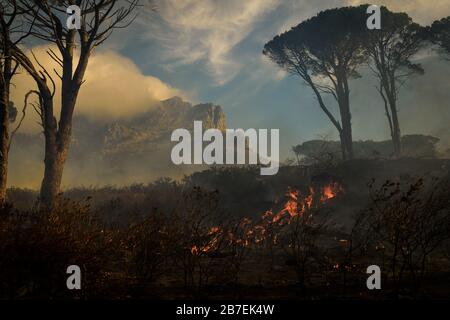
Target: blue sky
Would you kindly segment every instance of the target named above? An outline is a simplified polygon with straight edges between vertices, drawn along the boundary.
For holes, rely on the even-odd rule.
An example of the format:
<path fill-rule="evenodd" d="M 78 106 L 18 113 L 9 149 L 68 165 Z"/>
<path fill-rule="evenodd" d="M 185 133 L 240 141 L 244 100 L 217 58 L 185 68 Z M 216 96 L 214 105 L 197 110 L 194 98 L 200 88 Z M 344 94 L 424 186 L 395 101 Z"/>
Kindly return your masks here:
<path fill-rule="evenodd" d="M 147 74 L 155 76 L 186 94 L 189 99 L 195 102 L 213 102 L 221 105 L 225 111 L 229 127 L 279 128 L 282 155 L 287 157 L 291 146 L 306 140 L 323 136 L 336 139 L 336 132 L 316 104 L 309 88 L 303 85 L 299 79 L 283 73 L 261 54 L 264 44 L 274 36 L 322 10 L 339 6 L 361 3 L 365 1 L 311 0 L 266 0 L 192 1 L 166 0 L 156 2 L 157 12 L 153 14 L 143 13 L 134 28 L 135 32 L 123 45 L 119 52 L 129 57 Z M 352 82 L 352 102 L 354 135 L 355 139 L 389 139 L 388 130 L 380 98 L 373 91 L 374 84 L 370 73 L 363 71 L 364 79 Z M 415 105 L 414 88 L 422 82 L 430 83 L 422 79 L 413 79 L 410 86 L 405 88 L 400 103 L 400 117 L 404 119 L 404 133 L 418 133 L 437 134 L 439 121 L 416 122 L 412 116 L 418 115 L 423 106 Z M 434 2 L 431 8 L 429 1 L 374 1 L 379 4 L 384 4 L 396 11 L 405 10 L 420 24 L 429 24 L 434 20 L 450 14 L 450 5 L 447 0 Z M 434 72 L 440 73 L 432 79 L 449 79 L 445 76 L 450 70 L 448 63 L 442 62 L 428 51 L 422 61 L 425 67 L 430 64 Z M 438 107 L 449 121 L 449 89 L 441 97 L 447 101 L 447 105 Z M 334 100 L 327 99 L 332 109 L 336 111 Z M 433 90 L 427 90 L 426 94 L 433 94 Z"/>
<path fill-rule="evenodd" d="M 117 30 L 94 55 L 90 62 L 77 107 L 78 112 L 101 118 L 131 115 L 144 111 L 157 100 L 179 95 L 194 103 L 211 102 L 221 105 L 226 113 L 228 128 L 280 128 L 280 144 L 282 159 L 289 155 L 291 146 L 307 140 L 322 137 L 337 139 L 337 135 L 331 124 L 319 108 L 309 88 L 303 85 L 300 79 L 286 74 L 261 54 L 264 44 L 278 34 L 325 9 L 348 5 L 355 5 L 366 2 L 358 0 L 155 0 L 156 12 L 142 9 L 138 18 L 129 28 Z M 442 61 L 434 52 L 422 52 L 418 60 L 423 63 L 426 70 L 425 76 L 414 79 L 401 92 L 399 107 L 402 134 L 415 133 L 433 134 L 442 139 L 446 145 L 450 145 L 450 135 L 447 125 L 450 119 L 450 83 L 448 79 L 450 72 L 450 63 Z M 351 105 L 353 120 L 354 139 L 389 139 L 388 130 L 381 99 L 374 89 L 373 77 L 368 71 L 362 70 L 363 78 L 351 83 Z M 450 15 L 450 2 L 446 0 L 400 0 L 394 1 L 384 0 L 372 3 L 386 5 L 393 11 L 406 11 L 416 21 L 425 26 L 434 20 Z M 23 94 L 32 84 L 31 80 L 20 79 L 15 94 L 21 102 Z M 329 108 L 336 113 L 337 107 L 332 99 L 326 98 Z"/>

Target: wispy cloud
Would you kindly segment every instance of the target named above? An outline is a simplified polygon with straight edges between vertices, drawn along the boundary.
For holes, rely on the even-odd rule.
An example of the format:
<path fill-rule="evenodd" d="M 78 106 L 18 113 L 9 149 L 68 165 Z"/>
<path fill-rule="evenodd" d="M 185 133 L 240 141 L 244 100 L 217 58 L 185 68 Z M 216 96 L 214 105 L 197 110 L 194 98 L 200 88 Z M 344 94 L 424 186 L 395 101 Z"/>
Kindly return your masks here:
<path fill-rule="evenodd" d="M 202 1 L 192 0 L 183 1 L 171 0 L 156 1 L 157 10 L 161 20 L 147 21 L 142 23 L 149 23 L 150 31 L 145 37 L 151 39 L 156 39 L 161 47 L 162 51 L 161 56 L 164 62 L 171 65 L 190 64 L 196 62 L 205 63 L 206 70 L 218 86 L 232 80 L 239 71 L 242 65 L 242 61 L 233 55 L 233 49 L 245 39 L 253 30 L 256 24 L 269 12 L 275 9 L 279 4 L 281 0 L 229 0 L 225 1 L 219 0 L 206 0 Z"/>
<path fill-rule="evenodd" d="M 270 37 L 286 30 L 322 10 L 329 8 L 366 3 L 366 0 L 235 0 L 187 0 L 183 1 L 175 0 L 155 0 L 158 18 L 139 20 L 147 31 L 143 36 L 145 40 L 156 40 L 160 61 L 169 69 L 175 70 L 177 67 L 197 63 L 202 71 L 207 73 L 217 86 L 226 84 L 248 65 L 249 61 L 247 57 L 235 52 L 238 46 L 246 42 L 249 36 L 255 37 L 255 32 L 261 34 L 256 28 L 267 28 L 264 34 Z M 429 0 L 374 0 L 368 2 L 386 5 L 393 10 L 408 12 L 418 23 L 429 24 L 434 20 L 450 14 L 450 6 L 447 0 L 436 0 L 431 3 Z"/>

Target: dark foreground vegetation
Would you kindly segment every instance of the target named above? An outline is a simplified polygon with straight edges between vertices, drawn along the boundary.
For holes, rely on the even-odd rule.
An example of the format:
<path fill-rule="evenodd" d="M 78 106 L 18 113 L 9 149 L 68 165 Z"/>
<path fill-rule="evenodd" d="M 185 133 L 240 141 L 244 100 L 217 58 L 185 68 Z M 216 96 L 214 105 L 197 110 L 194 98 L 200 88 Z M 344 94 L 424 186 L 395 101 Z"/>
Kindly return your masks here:
<path fill-rule="evenodd" d="M 138 298 L 153 299 L 202 298 L 221 299 L 253 298 L 296 299 L 379 299 L 448 298 L 450 291 L 450 229 L 449 160 L 413 160 L 404 159 L 392 161 L 354 161 L 334 166 L 282 167 L 277 176 L 261 177 L 257 168 L 216 168 L 189 176 L 179 183 L 165 178 L 144 186 L 73 189 L 61 194 L 57 205 L 51 212 L 40 210 L 34 205 L 37 192 L 10 188 L 8 196 L 10 203 L 0 214 L 0 298 L 7 299 L 48 298 L 61 299 L 99 298 L 122 299 Z M 66 285 L 66 267 L 73 264 L 79 265 L 82 271 L 82 290 L 67 290 Z M 382 290 L 368 290 L 366 286 L 366 267 L 376 264 L 382 269 Z"/>

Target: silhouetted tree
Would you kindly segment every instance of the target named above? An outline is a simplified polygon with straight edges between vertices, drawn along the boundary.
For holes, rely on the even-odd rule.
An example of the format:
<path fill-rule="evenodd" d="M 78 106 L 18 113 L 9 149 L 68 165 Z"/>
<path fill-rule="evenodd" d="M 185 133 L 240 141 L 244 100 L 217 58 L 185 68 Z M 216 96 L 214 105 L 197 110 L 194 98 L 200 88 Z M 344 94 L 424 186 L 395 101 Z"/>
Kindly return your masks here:
<path fill-rule="evenodd" d="M 360 77 L 356 70 L 366 59 L 363 52 L 362 43 L 366 20 L 365 7 L 346 7 L 324 11 L 312 18 L 301 23 L 289 31 L 277 36 L 265 45 L 263 53 L 285 70 L 290 73 L 301 77 L 306 84 L 310 86 L 317 98 L 320 107 L 339 132 L 343 159 L 353 159 L 349 79 Z M 322 93 L 331 94 L 338 103 L 341 121 L 338 121 L 323 100 Z"/>
<path fill-rule="evenodd" d="M 441 48 L 443 53 L 449 55 L 448 59 L 450 60 L 450 16 L 434 22 L 430 28 L 431 32 L 431 40 Z"/>
<path fill-rule="evenodd" d="M 401 133 L 397 107 L 398 95 L 400 89 L 409 78 L 415 74 L 423 74 L 424 71 L 420 65 L 411 61 L 411 59 L 422 47 L 424 43 L 424 28 L 413 22 L 411 18 L 405 13 L 395 13 L 390 11 L 385 7 L 381 7 L 381 29 L 367 30 L 367 39 L 366 46 L 367 52 L 371 59 L 370 67 L 380 83 L 377 89 L 383 99 L 394 148 L 394 154 L 396 157 L 400 156 L 401 150 Z"/>
<path fill-rule="evenodd" d="M 293 146 L 291 149 L 293 153 L 294 153 L 296 157 L 297 165 L 301 164 L 300 163 L 300 160 L 301 154 L 299 146 L 297 145 L 298 146 Z"/>
<path fill-rule="evenodd" d="M 10 91 L 11 81 L 17 70 L 19 65 L 14 59 L 11 50 L 12 46 L 17 46 L 30 33 L 18 31 L 19 23 L 19 18 L 22 13 L 17 5 L 17 1 L 13 0 L 9 0 L 0 2 L 0 136 L 0 206 L 4 205 L 6 198 L 6 193 L 8 170 L 8 158 L 10 142 L 10 122 L 15 119 L 17 112 L 10 100 Z"/>
<path fill-rule="evenodd" d="M 27 11 L 26 16 L 29 23 L 34 23 L 32 33 L 36 37 L 56 45 L 58 53 L 51 48 L 47 50 L 48 55 L 60 66 L 60 74 L 55 70 L 61 84 L 61 103 L 59 121 L 55 118 L 54 109 L 54 97 L 56 84 L 49 72 L 34 56 L 37 66 L 19 49 L 15 47 L 15 56 L 36 82 L 40 95 L 40 113 L 45 139 L 45 169 L 40 194 L 42 207 L 52 207 L 60 188 L 64 166 L 68 153 L 72 127 L 72 119 L 80 88 L 83 82 L 84 77 L 92 51 L 109 37 L 114 29 L 127 27 L 133 19 L 132 15 L 138 4 L 138 0 L 132 0 L 124 2 L 117 0 L 104 0 L 90 1 L 86 0 L 54 1 L 32 1 L 20 0 L 20 7 Z M 70 5 L 78 5 L 81 10 L 81 26 L 79 30 L 67 28 L 66 21 L 69 15 L 63 14 Z M 79 59 L 75 61 L 75 53 L 78 49 Z"/>

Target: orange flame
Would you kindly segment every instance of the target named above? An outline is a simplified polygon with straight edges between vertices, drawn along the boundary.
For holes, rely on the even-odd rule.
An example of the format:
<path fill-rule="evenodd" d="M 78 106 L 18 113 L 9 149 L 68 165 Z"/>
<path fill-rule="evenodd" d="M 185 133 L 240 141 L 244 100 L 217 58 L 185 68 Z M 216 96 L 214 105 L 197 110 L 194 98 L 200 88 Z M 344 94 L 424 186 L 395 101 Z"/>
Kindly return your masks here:
<path fill-rule="evenodd" d="M 338 193 L 342 191 L 342 187 L 336 182 L 332 182 L 334 183 L 330 183 L 330 184 L 323 187 L 322 194 L 320 201 L 323 202 L 324 202 L 330 199 L 335 198 L 338 194 Z"/>
<path fill-rule="evenodd" d="M 220 232 L 220 228 L 218 227 L 213 227 L 209 230 L 208 235 L 212 235 L 217 233 Z"/>
<path fill-rule="evenodd" d="M 310 186 L 308 189 L 309 193 L 302 198 L 298 190 L 293 190 L 289 188 L 286 194 L 287 200 L 283 208 L 277 214 L 273 215 L 272 219 L 272 223 L 282 223 L 282 219 L 286 217 L 292 218 L 298 215 L 302 215 L 305 211 L 311 209 L 313 206 L 318 205 L 330 199 L 335 198 L 343 189 L 337 182 L 333 182 L 321 188 L 319 194 L 319 203 L 315 204 L 315 201 L 317 201 L 317 197 L 315 197 L 316 192 L 313 186 Z M 265 219 L 272 216 L 272 211 L 270 210 L 264 213 L 262 217 Z"/>
<path fill-rule="evenodd" d="M 271 226 L 281 226 L 291 223 L 291 219 L 297 216 L 301 216 L 305 213 L 312 217 L 310 209 L 314 207 L 318 208 L 323 203 L 338 196 L 343 190 L 342 186 L 336 182 L 332 182 L 320 188 L 315 188 L 314 186 L 310 186 L 307 193 L 303 196 L 299 191 L 289 187 L 285 195 L 286 201 L 282 209 L 275 214 L 271 208 L 262 214 L 262 222 L 259 224 L 253 224 L 252 220 L 244 217 L 239 224 L 240 232 L 236 233 L 228 232 L 226 234 L 228 241 L 232 244 L 246 247 L 252 243 L 257 244 L 269 239 L 276 245 L 278 241 L 277 234 L 272 234 L 272 230 Z M 192 255 L 198 255 L 218 249 L 221 235 L 224 235 L 224 230 L 218 227 L 213 227 L 206 233 L 210 240 L 205 245 L 193 245 L 190 250 Z M 333 267 L 340 268 L 338 264 Z M 340 240 L 343 245 L 345 240 Z"/>
<path fill-rule="evenodd" d="M 222 230 L 218 227 L 211 227 L 207 233 L 207 236 L 211 237 L 209 241 L 204 245 L 201 246 L 193 245 L 190 250 L 192 255 L 198 255 L 202 253 L 206 253 L 210 251 L 215 249 L 218 245 L 219 239 L 218 237 L 221 231 Z"/>

